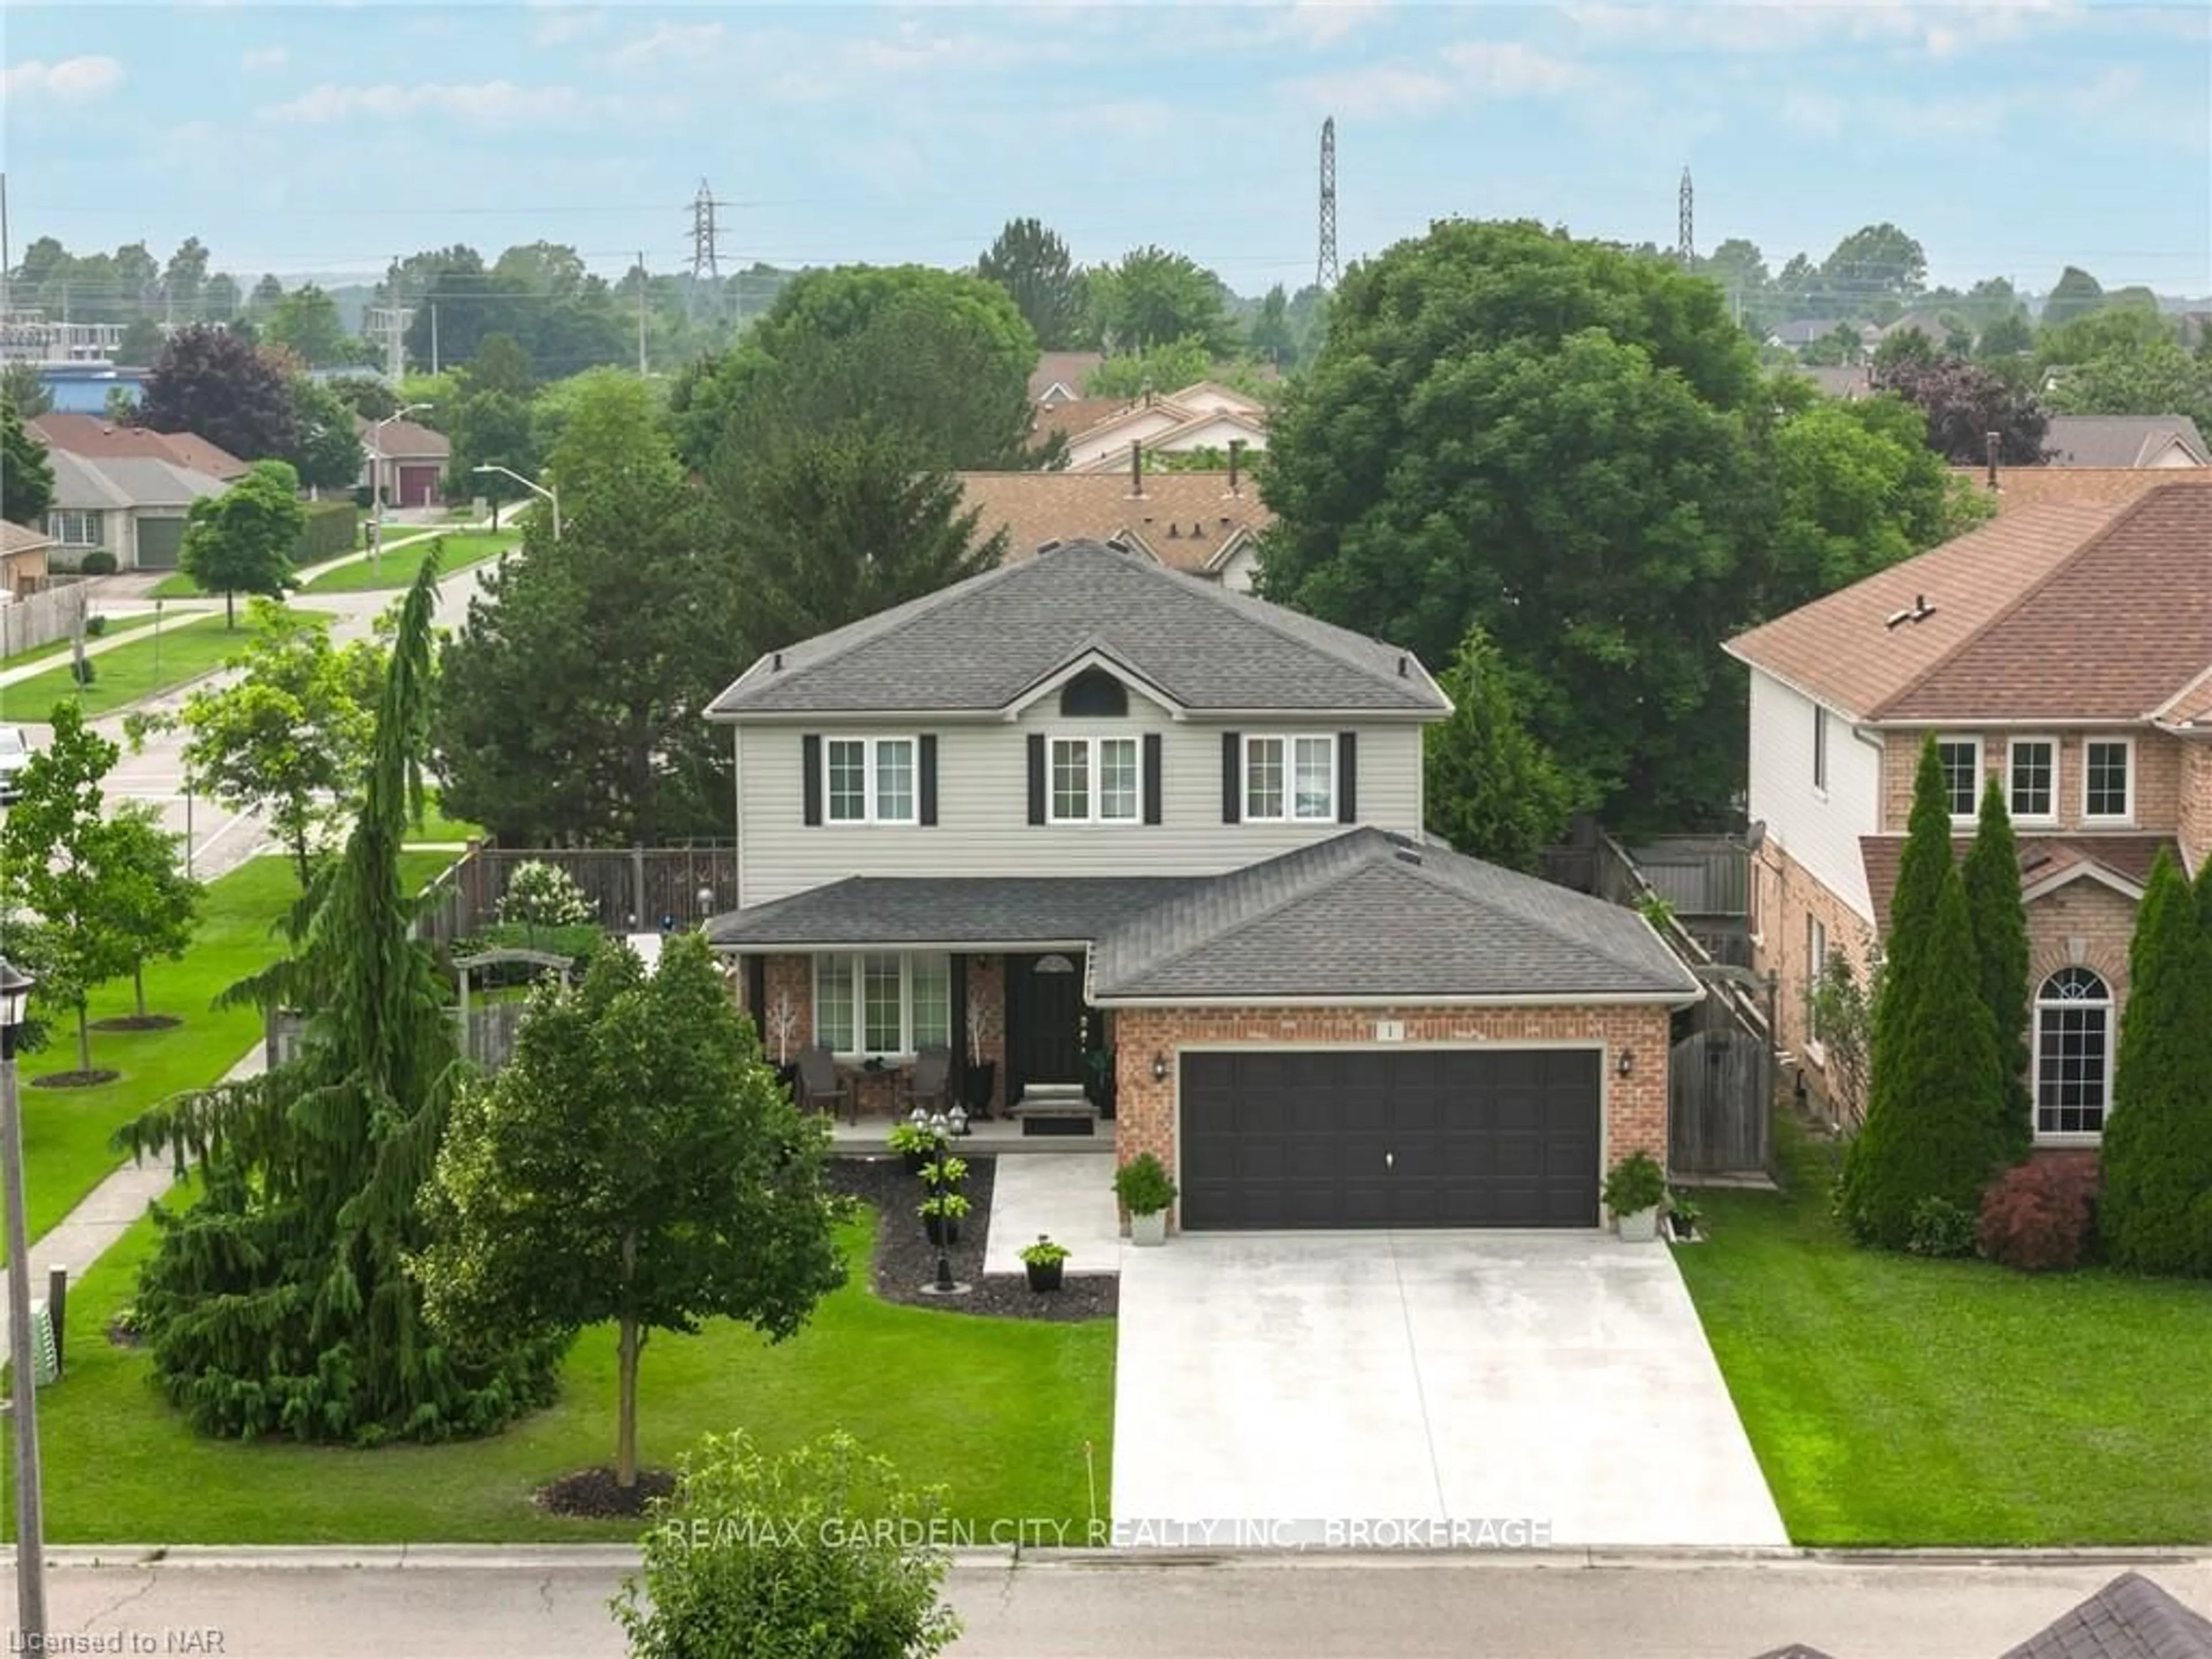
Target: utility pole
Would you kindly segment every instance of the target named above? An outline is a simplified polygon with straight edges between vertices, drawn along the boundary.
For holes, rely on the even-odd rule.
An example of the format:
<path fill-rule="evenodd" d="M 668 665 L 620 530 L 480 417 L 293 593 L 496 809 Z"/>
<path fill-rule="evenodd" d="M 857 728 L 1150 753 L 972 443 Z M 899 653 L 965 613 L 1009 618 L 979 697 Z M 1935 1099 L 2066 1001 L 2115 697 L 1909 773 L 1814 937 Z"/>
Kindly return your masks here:
<path fill-rule="evenodd" d="M 1679 189 L 1677 258 L 1686 269 L 1693 268 L 1695 261 L 1693 227 L 1693 189 L 1690 169 L 1686 166 L 1682 171 Z"/>
<path fill-rule="evenodd" d="M 4 316 L 9 311 L 9 289 L 11 264 L 9 251 L 6 195 L 6 178 L 4 173 L 0 173 L 0 316 Z"/>
<path fill-rule="evenodd" d="M 1334 116 L 1326 118 L 1322 130 L 1320 159 L 1319 234 L 1316 285 L 1325 290 L 1334 289 L 1339 278 L 1337 228 L 1336 155 Z"/>
<path fill-rule="evenodd" d="M 33 979 L 0 958 L 0 1180 L 4 1180 L 9 1252 L 10 1402 L 15 1457 L 15 1563 L 21 1652 L 44 1652 L 46 1637 L 41 1474 L 37 1420 L 38 1367 L 30 1304 L 22 1136 L 16 1053 Z"/>
<path fill-rule="evenodd" d="M 440 356 L 438 330 L 438 314 L 436 304 L 433 302 L 429 307 L 431 351 L 431 373 L 434 377 L 440 373 Z"/>
<path fill-rule="evenodd" d="M 637 338 L 638 372 L 641 378 L 647 375 L 647 293 L 648 281 L 644 252 L 641 249 L 638 253 Z"/>

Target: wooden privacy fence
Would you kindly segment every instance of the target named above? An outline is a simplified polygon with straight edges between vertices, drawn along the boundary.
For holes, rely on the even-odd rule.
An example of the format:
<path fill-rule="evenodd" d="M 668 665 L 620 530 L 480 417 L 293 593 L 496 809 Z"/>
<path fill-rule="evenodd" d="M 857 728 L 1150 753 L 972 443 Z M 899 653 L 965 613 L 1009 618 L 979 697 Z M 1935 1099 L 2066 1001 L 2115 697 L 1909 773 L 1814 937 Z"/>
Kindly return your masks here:
<path fill-rule="evenodd" d="M 527 849 L 474 847 L 430 885 L 416 923 L 417 937 L 447 946 L 494 923 L 514 871 L 532 861 L 549 864 L 568 874 L 581 890 L 597 925 L 612 933 L 689 930 L 736 903 L 737 855 L 733 843 L 699 842 L 652 848 Z"/>
<path fill-rule="evenodd" d="M 0 658 L 9 658 L 76 635 L 87 614 L 89 584 L 79 580 L 55 586 L 0 605 Z"/>

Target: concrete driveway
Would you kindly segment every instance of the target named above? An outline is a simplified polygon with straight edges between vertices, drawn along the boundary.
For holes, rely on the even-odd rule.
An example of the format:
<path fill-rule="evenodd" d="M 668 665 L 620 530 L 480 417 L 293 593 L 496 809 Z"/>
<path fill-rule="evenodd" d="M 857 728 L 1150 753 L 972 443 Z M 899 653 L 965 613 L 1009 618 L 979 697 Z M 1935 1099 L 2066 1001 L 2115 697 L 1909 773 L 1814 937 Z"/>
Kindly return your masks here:
<path fill-rule="evenodd" d="M 1311 1544 L 1783 1546 L 1788 1540 L 1667 1245 L 1629 1244 L 1594 1231 L 1194 1235 L 1121 1255 L 1112 1506 L 1116 1540 L 1126 1545 Z"/>

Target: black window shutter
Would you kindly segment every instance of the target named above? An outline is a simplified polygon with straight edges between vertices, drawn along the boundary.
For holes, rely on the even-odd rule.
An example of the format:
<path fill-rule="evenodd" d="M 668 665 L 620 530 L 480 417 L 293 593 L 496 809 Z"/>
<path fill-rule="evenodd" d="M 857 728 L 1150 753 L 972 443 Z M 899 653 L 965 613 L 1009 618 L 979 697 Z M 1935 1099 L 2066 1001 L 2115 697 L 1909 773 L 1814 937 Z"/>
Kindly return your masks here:
<path fill-rule="evenodd" d="M 811 827 L 823 823 L 822 740 L 818 735 L 808 734 L 802 738 L 804 823 Z"/>
<path fill-rule="evenodd" d="M 1160 824 L 1163 819 L 1162 780 L 1163 776 L 1162 738 L 1158 732 L 1144 734 L 1142 752 L 1144 804 L 1144 822 L 1148 824 Z"/>
<path fill-rule="evenodd" d="M 1040 825 L 1046 822 L 1046 739 L 1042 733 L 1032 733 L 1028 738 L 1028 820 L 1030 824 Z"/>
<path fill-rule="evenodd" d="M 1344 732 L 1338 734 L 1337 745 L 1338 821 L 1344 823 L 1358 823 L 1357 796 L 1357 732 Z"/>
<path fill-rule="evenodd" d="M 925 734 L 919 738 L 919 822 L 925 826 L 935 825 L 938 820 L 937 738 L 933 734 Z"/>
<path fill-rule="evenodd" d="M 1242 747 L 1241 732 L 1224 732 L 1222 739 L 1222 822 L 1233 824 L 1241 821 Z"/>

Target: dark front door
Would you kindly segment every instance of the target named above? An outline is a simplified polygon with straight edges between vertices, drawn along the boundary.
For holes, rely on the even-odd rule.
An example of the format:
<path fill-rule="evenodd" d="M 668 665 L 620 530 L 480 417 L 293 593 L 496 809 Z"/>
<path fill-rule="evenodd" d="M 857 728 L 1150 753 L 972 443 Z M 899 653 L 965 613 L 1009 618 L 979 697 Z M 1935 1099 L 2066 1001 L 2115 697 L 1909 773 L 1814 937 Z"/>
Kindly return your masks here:
<path fill-rule="evenodd" d="M 1079 951 L 1009 958 L 1009 967 L 1021 976 L 1018 1043 L 1022 1058 L 1021 1076 L 1024 1085 L 1080 1085 L 1085 1079 L 1085 1008 L 1083 998 L 1082 957 Z"/>
<path fill-rule="evenodd" d="M 1182 1224 L 1186 1230 L 1515 1227 L 1595 1227 L 1599 1224 L 1601 1066 L 1598 1052 L 1582 1049 L 1264 1050 L 1188 1054 L 1182 1058 L 1181 1096 Z"/>

